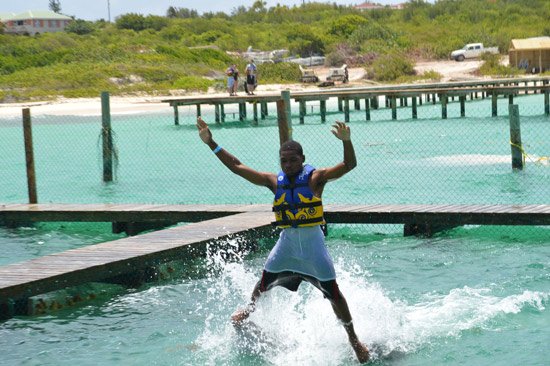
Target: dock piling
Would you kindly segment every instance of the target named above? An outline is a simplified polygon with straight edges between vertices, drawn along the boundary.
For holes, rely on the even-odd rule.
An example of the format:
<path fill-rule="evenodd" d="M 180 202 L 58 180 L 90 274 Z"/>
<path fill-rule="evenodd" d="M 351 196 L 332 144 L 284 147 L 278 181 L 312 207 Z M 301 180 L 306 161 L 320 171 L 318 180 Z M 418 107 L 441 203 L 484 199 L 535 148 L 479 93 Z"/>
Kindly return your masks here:
<path fill-rule="evenodd" d="M 519 109 L 518 105 L 511 104 L 513 105 L 509 105 L 510 132 L 511 153 L 512 157 L 512 169 L 522 170 L 524 165 L 523 156 L 523 151 L 521 140 L 520 122 L 519 113 Z"/>
<path fill-rule="evenodd" d="M 29 108 L 24 108 L 22 112 L 23 118 L 23 123 L 24 141 L 25 149 L 26 165 L 27 177 L 28 191 L 29 203 L 33 204 L 38 202 L 37 197 L 36 180 L 34 158 L 33 147 L 32 128 L 31 117 Z"/>
<path fill-rule="evenodd" d="M 113 179 L 113 145 L 111 125 L 110 106 L 110 98 L 108 92 L 102 92 L 101 95 L 102 117 L 102 127 L 103 159 L 103 182 L 111 182 Z"/>

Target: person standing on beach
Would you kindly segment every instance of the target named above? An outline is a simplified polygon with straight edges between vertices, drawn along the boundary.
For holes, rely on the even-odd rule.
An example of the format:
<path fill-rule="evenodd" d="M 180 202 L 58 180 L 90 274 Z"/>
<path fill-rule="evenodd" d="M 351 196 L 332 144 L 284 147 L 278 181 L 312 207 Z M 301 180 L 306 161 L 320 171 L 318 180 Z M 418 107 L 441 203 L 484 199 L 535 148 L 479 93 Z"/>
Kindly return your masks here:
<path fill-rule="evenodd" d="M 301 145 L 294 141 L 288 141 L 282 144 L 279 151 L 281 170 L 278 174 L 257 171 L 243 164 L 234 156 L 215 142 L 207 123 L 199 116 L 196 123 L 200 138 L 229 170 L 254 184 L 268 188 L 275 196 L 273 206 L 275 217 L 274 225 L 282 228 L 279 239 L 271 251 L 265 264 L 262 276 L 253 289 L 250 302 L 247 307 L 235 311 L 231 317 L 233 324 L 238 327 L 244 322 L 255 309 L 256 303 L 261 294 L 276 286 L 281 286 L 293 291 L 297 290 L 302 281 L 307 281 L 320 290 L 330 302 L 336 316 L 342 324 L 348 336 L 349 341 L 359 361 L 363 363 L 369 360 L 369 349 L 360 342 L 355 332 L 351 315 L 346 301 L 337 284 L 334 266 L 325 244 L 324 236 L 321 227 L 325 223 L 321 198 L 326 183 L 342 176 L 356 167 L 356 158 L 350 135 L 350 128 L 345 123 L 337 121 L 333 126 L 332 133 L 343 142 L 343 161 L 332 167 L 316 169 L 306 163 Z"/>
<path fill-rule="evenodd" d="M 238 71 L 235 64 L 233 64 L 226 69 L 225 73 L 227 77 L 227 90 L 230 96 L 232 96 L 236 94 L 235 82 L 238 77 Z"/>
<path fill-rule="evenodd" d="M 239 83 L 239 70 L 238 70 L 236 65 L 233 65 L 233 76 L 234 80 L 233 87 L 233 96 L 237 96 L 237 94 Z"/>
<path fill-rule="evenodd" d="M 247 94 L 252 95 L 254 95 L 254 91 L 257 85 L 257 68 L 255 64 L 254 65 L 254 60 L 250 60 L 250 62 L 246 67 L 246 76 Z"/>

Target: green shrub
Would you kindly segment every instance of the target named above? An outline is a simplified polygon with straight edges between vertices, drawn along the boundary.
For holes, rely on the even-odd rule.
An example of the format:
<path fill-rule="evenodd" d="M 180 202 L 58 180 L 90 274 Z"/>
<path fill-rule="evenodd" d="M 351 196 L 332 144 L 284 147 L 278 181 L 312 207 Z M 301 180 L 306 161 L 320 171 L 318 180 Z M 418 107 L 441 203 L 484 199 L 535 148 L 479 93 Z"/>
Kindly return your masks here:
<path fill-rule="evenodd" d="M 199 91 L 206 92 L 210 86 L 214 85 L 215 81 L 206 79 L 201 77 L 189 76 L 183 76 L 178 79 L 174 82 L 173 87 L 177 89 L 183 89 L 189 91 Z"/>
<path fill-rule="evenodd" d="M 391 53 L 383 55 L 373 61 L 372 66 L 367 69 L 368 77 L 378 81 L 394 81 L 403 76 L 411 75 L 415 74 L 413 63 L 403 54 L 399 52 L 391 52 Z"/>
<path fill-rule="evenodd" d="M 291 82 L 295 82 L 300 79 L 301 73 L 298 64 L 292 63 L 283 62 L 281 63 L 265 63 L 258 66 L 258 79 L 259 83 L 272 83 Z"/>
<path fill-rule="evenodd" d="M 525 72 L 514 67 L 506 66 L 500 63 L 501 56 L 498 54 L 493 54 L 485 53 L 480 57 L 483 62 L 478 72 L 482 75 L 507 77 L 505 76 L 514 76 L 525 73 Z"/>

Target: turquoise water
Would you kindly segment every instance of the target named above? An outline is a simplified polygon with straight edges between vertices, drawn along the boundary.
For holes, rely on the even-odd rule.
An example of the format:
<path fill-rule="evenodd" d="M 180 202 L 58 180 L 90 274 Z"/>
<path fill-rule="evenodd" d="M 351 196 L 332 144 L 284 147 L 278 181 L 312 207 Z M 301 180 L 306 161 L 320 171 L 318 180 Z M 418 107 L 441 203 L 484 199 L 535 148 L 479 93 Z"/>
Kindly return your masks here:
<path fill-rule="evenodd" d="M 425 365 L 427 361 L 437 365 L 503 365 L 508 364 L 541 365 L 547 362 L 546 347 L 550 338 L 550 316 L 548 309 L 550 290 L 549 266 L 550 247 L 542 234 L 529 234 L 513 238 L 477 227 L 461 229 L 429 239 L 404 238 L 398 233 L 375 234 L 359 226 L 333 227 L 327 243 L 334 259 L 341 289 L 347 298 L 358 334 L 373 350 L 374 365 Z M 337 323 L 328 303 L 317 290 L 305 283 L 296 294 L 277 287 L 263 297 L 251 319 L 263 333 L 258 340 L 251 334 L 238 334 L 227 320 L 236 307 L 245 304 L 261 270 L 268 248 L 264 248 L 241 262 L 226 263 L 218 256 L 186 263 L 190 271 L 177 280 L 113 293 L 111 298 L 86 304 L 82 307 L 62 310 L 43 316 L 15 318 L 0 324 L 0 348 L 7 351 L 3 357 L 3 364 L 60 365 L 66 364 L 207 365 L 352 365 L 356 363 L 341 326 Z"/>
<path fill-rule="evenodd" d="M 402 228 L 394 225 L 331 225 L 327 244 L 334 260 L 341 289 L 348 300 L 359 336 L 373 351 L 374 365 L 502 365 L 507 364 L 538 365 L 547 364 L 546 349 L 550 339 L 550 316 L 548 309 L 550 290 L 550 229 L 542 227 L 463 227 L 429 238 L 402 238 Z M 55 311 L 43 316 L 19 317 L 0 323 L 1 364 L 16 365 L 112 364 L 145 365 L 352 365 L 357 363 L 327 302 L 315 288 L 304 283 L 297 294 L 278 288 L 263 297 L 251 318 L 262 335 L 257 339 L 253 333 L 239 334 L 227 321 L 234 309 L 246 303 L 272 244 L 272 238 L 243 261 L 225 262 L 221 253 L 209 258 L 184 261 L 184 273 L 171 280 L 127 290 L 115 285 L 105 295 L 79 306 Z M 371 112 L 373 121 L 364 122 L 364 111 L 354 111 L 350 123 L 359 164 L 354 171 L 327 187 L 324 195 L 326 203 L 550 203 L 549 167 L 544 161 L 528 160 L 525 171 L 511 171 L 508 117 L 490 118 L 490 101 L 467 103 L 467 118 L 458 118 L 458 104 L 449 105 L 449 119 L 441 120 L 439 106 L 425 105 L 419 109 L 419 120 L 410 120 L 410 109 L 399 109 L 397 122 L 386 109 Z M 267 190 L 251 185 L 225 171 L 205 146 L 198 141 L 191 114 L 182 113 L 183 125 L 174 127 L 170 112 L 162 115 L 118 116 L 113 118 L 119 162 L 115 183 L 102 183 L 98 117 L 37 117 L 33 119 L 39 202 L 266 203 L 273 197 Z M 0 228 L 1 265 L 121 237 L 110 233 L 110 224 L 44 223 L 30 227 Z M 216 140 L 248 165 L 264 171 L 276 171 L 278 134 L 273 116 L 256 127 L 229 119 L 224 127 L 212 126 Z M 18 120 L 0 120 L 1 156 L 0 202 L 26 202 L 22 133 Z M 294 138 L 303 143 L 307 161 L 316 166 L 332 165 L 341 160 L 341 145 L 330 133 L 330 123 L 320 124 L 318 115 L 312 114 L 303 126 L 294 121 Z M 542 96 L 519 97 L 524 149 L 535 158 L 550 155 L 550 120 L 542 114 Z M 501 100 L 498 108 L 505 114 L 507 100 Z M 332 113 L 328 121 L 344 116 Z M 214 120 L 208 110 L 204 118 Z"/>

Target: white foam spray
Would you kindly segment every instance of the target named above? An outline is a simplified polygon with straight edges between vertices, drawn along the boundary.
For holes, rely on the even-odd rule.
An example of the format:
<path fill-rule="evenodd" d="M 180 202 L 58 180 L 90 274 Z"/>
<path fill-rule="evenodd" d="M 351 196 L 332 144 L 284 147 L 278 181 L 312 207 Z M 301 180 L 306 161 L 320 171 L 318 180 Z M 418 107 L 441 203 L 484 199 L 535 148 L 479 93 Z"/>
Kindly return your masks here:
<path fill-rule="evenodd" d="M 252 327 L 240 333 L 229 323 L 229 316 L 237 306 L 244 306 L 249 300 L 251 292 L 261 272 L 261 268 L 248 269 L 244 262 L 220 263 L 221 255 L 210 259 L 221 269 L 208 292 L 210 306 L 215 304 L 211 314 L 205 321 L 205 330 L 197 341 L 199 351 L 209 364 L 222 364 L 331 365 L 356 364 L 355 357 L 349 344 L 344 330 L 335 317 L 329 303 L 316 288 L 307 283 L 302 284 L 298 292 L 294 293 L 282 288 L 276 288 L 263 295 L 258 302 L 256 311 L 249 317 Z M 445 294 L 428 293 L 417 303 L 409 304 L 394 295 L 390 295 L 377 283 L 369 280 L 369 273 L 349 261 L 339 258 L 335 263 L 339 285 L 349 304 L 358 336 L 371 349 L 372 359 L 388 359 L 403 357 L 442 338 L 459 337 L 462 331 L 478 327 L 490 326 L 490 320 L 502 315 L 519 313 L 526 307 L 541 311 L 550 297 L 550 293 L 528 291 L 505 297 L 494 296 L 490 288 L 455 288 Z"/>

